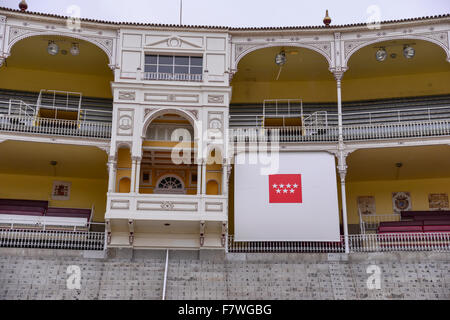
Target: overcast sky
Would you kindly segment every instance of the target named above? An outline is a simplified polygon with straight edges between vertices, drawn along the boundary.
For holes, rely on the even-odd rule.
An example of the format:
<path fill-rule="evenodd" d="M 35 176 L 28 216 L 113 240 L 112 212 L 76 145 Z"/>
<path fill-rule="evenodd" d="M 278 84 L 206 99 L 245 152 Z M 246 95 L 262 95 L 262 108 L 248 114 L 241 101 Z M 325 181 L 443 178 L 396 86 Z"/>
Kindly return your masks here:
<path fill-rule="evenodd" d="M 199 25 L 256 27 L 267 26 L 300 26 L 321 25 L 327 8 L 333 24 L 346 24 L 372 21 L 377 20 L 392 20 L 450 13 L 450 0 L 307 0 L 183 0 L 183 25 Z M 179 24 L 180 0 L 27 0 L 29 11 L 50 13 L 68 16 L 74 14 L 73 5 L 78 6 L 82 18 L 91 18 L 100 20 L 134 22 L 175 24 Z M 0 0 L 0 6 L 17 9 L 19 0 Z"/>

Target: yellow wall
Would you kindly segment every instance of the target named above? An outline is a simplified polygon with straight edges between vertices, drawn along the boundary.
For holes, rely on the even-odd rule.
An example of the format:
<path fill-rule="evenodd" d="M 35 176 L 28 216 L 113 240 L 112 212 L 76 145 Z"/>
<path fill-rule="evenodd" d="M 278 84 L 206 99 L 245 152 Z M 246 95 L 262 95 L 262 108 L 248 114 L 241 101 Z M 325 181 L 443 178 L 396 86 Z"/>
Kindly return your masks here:
<path fill-rule="evenodd" d="M 106 206 L 107 180 L 99 179 L 82 179 L 71 177 L 37 176 L 18 175 L 0 174 L 0 198 L 17 199 L 42 200 L 49 200 L 49 206 L 56 207 L 79 208 L 90 208 L 93 204 L 95 207 L 95 214 L 91 221 L 99 222 L 103 222 Z M 51 194 L 54 180 L 71 182 L 70 200 L 51 200 Z"/>
<path fill-rule="evenodd" d="M 3 67 L 0 71 L 0 88 L 6 89 L 30 91 L 38 92 L 42 89 L 50 89 L 63 91 L 80 92 L 85 96 L 104 98 L 112 98 L 110 83 L 114 77 L 103 77 L 87 74 L 61 73 L 30 69 L 23 69 L 8 67 Z"/>
<path fill-rule="evenodd" d="M 441 179 L 400 180 L 380 181 L 346 182 L 348 219 L 349 224 L 359 224 L 359 219 L 357 209 L 357 196 L 375 196 L 376 214 L 393 214 L 392 197 L 392 192 L 410 192 L 412 205 L 412 210 L 429 210 L 428 194 L 433 193 L 445 193 L 450 194 L 450 178 L 445 178 Z"/>
<path fill-rule="evenodd" d="M 186 189 L 186 194 L 194 195 L 197 194 L 197 185 L 190 185 L 190 175 L 191 169 L 185 169 L 181 166 L 175 170 L 161 168 L 155 169 L 147 167 L 141 167 L 141 171 L 151 171 L 151 185 L 146 185 L 140 184 L 139 192 L 142 193 L 149 194 L 153 193 L 153 189 L 155 188 L 158 181 L 162 176 L 173 174 L 178 177 L 182 180 Z M 179 173 L 181 169 L 184 173 L 185 180 Z M 165 171 L 157 176 L 156 171 Z M 173 172 L 177 170 L 179 172 Z M 195 169 L 195 173 L 197 172 Z"/>
<path fill-rule="evenodd" d="M 450 94 L 450 72 L 440 72 L 438 73 L 425 73 L 410 75 L 383 77 L 375 77 L 355 79 L 346 79 L 345 74 L 342 83 L 342 97 L 343 101 L 374 99 L 427 95 Z M 302 99 L 306 102 L 331 102 L 336 101 L 337 97 L 336 88 L 336 82 L 330 77 L 330 81 L 304 81 L 300 82 L 296 81 L 282 82 L 233 82 L 233 88 L 232 103 L 259 103 L 266 99 Z"/>

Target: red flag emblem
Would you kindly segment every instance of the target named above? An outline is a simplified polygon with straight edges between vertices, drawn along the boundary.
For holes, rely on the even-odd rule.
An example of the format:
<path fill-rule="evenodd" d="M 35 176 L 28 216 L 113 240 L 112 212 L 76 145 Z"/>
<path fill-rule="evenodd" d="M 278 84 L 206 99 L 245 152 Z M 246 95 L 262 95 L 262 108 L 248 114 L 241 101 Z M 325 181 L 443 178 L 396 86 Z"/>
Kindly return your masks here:
<path fill-rule="evenodd" d="M 275 175 L 269 175 L 269 203 L 302 203 L 301 174 L 277 174 Z"/>

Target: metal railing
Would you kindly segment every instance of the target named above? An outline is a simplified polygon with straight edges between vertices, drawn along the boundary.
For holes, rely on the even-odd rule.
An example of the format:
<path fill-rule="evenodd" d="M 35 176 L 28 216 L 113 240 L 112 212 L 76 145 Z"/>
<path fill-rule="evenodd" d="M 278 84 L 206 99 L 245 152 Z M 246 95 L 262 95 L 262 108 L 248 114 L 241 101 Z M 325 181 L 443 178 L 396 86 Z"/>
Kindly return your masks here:
<path fill-rule="evenodd" d="M 9 131 L 40 134 L 55 135 L 78 137 L 104 138 L 106 139 L 111 137 L 111 123 L 103 122 L 69 120 L 45 118 L 42 118 L 30 116 L 21 116 L 0 114 L 0 131 Z"/>
<path fill-rule="evenodd" d="M 188 74 L 170 73 L 148 72 L 143 72 L 143 80 L 160 80 L 167 81 L 190 81 L 201 82 L 203 79 L 202 74 Z"/>
<path fill-rule="evenodd" d="M 351 141 L 385 139 L 442 136 L 450 135 L 450 119 L 446 120 L 439 120 L 393 123 L 388 123 L 357 125 L 343 125 L 343 139 L 346 141 Z M 236 142 L 267 142 L 271 141 L 286 142 L 325 142 L 338 140 L 338 126 L 313 126 L 305 127 L 297 126 L 275 127 L 236 127 L 230 129 L 230 140 Z"/>
<path fill-rule="evenodd" d="M 367 232 L 368 231 L 376 231 L 381 221 L 382 222 L 389 222 L 400 221 L 401 219 L 401 215 L 399 214 L 395 214 L 373 215 L 366 215 L 360 214 L 360 223 L 361 233 L 363 234 Z"/>
<path fill-rule="evenodd" d="M 386 139 L 406 138 L 415 137 L 426 137 L 435 136 L 450 135 L 450 119 L 445 120 L 417 121 L 394 123 L 376 123 L 361 125 L 347 125 L 343 126 L 343 132 L 344 140 L 350 141 L 359 140 Z"/>
<path fill-rule="evenodd" d="M 344 124 L 349 122 L 356 121 L 369 124 L 376 123 L 396 122 L 401 123 L 410 121 L 433 120 L 437 120 L 448 117 L 450 114 L 450 106 L 445 106 L 441 107 L 415 108 L 409 108 L 388 110 L 357 112 L 343 112 L 343 120 Z M 337 119 L 337 113 L 331 113 L 330 117 Z"/>
<path fill-rule="evenodd" d="M 234 142 L 321 142 L 338 141 L 338 127 L 323 126 L 317 127 L 313 126 L 311 127 L 291 126 L 289 127 L 267 127 L 263 128 L 249 127 L 236 128 L 230 129 L 230 140 Z"/>
<path fill-rule="evenodd" d="M 83 250 L 105 250 L 105 231 L 98 231 L 105 228 L 103 223 L 89 223 L 83 227 L 76 226 L 54 225 L 48 226 L 44 225 L 4 224 L 0 224 L 0 247 L 25 248 L 58 249 Z"/>
<path fill-rule="evenodd" d="M 450 251 L 450 232 L 438 232 L 434 233 L 403 233 L 381 234 L 361 234 L 348 236 L 350 251 L 351 253 L 366 252 L 384 252 L 407 251 Z M 341 242 L 234 242 L 234 235 L 228 235 L 228 252 L 237 253 L 345 253 L 344 236 L 341 236 Z"/>

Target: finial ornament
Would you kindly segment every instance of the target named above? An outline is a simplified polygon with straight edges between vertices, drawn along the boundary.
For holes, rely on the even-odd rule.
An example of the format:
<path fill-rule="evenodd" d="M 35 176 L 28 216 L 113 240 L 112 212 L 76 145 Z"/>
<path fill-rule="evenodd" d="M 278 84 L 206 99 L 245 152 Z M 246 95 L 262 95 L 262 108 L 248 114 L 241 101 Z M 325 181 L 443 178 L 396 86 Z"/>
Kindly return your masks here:
<path fill-rule="evenodd" d="M 28 6 L 25 0 L 21 0 L 19 4 L 19 8 L 23 13 L 26 9 L 27 11 Z"/>
<path fill-rule="evenodd" d="M 329 26 L 332 20 L 331 19 L 329 16 L 328 10 L 326 10 L 326 15 L 324 19 L 323 18 L 323 23 L 324 23 L 326 27 L 330 27 Z"/>

